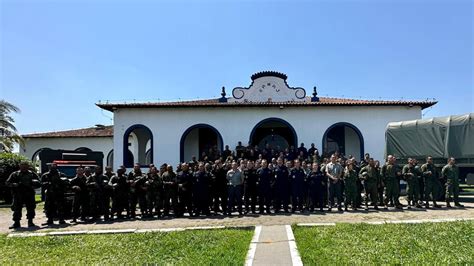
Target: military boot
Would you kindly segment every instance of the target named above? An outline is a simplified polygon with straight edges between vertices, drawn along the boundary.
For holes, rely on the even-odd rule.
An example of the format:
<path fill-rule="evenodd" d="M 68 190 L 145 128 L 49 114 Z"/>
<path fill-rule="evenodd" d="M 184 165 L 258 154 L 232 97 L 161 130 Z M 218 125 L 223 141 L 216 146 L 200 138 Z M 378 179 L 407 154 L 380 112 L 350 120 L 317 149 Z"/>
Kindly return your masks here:
<path fill-rule="evenodd" d="M 452 208 L 452 206 L 451 206 L 449 201 L 446 201 L 446 207 L 448 208 Z"/>
<path fill-rule="evenodd" d="M 33 219 L 28 219 L 28 227 L 34 227 L 37 226 L 33 223 Z"/>
<path fill-rule="evenodd" d="M 455 201 L 455 206 L 459 207 L 463 207 L 465 206 L 461 204 L 457 201 Z"/>
<path fill-rule="evenodd" d="M 48 218 L 46 223 L 41 224 L 43 225 L 53 225 L 54 223 L 52 218 Z"/>
<path fill-rule="evenodd" d="M 8 228 L 11 229 L 16 229 L 21 227 L 20 222 L 18 221 L 14 221 L 14 223 Z"/>

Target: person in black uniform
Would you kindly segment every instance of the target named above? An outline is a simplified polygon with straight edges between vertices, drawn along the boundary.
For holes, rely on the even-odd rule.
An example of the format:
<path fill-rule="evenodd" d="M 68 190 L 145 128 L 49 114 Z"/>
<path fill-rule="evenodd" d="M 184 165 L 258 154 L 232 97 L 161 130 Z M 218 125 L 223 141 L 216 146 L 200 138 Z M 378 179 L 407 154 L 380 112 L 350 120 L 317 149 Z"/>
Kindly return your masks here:
<path fill-rule="evenodd" d="M 229 156 L 233 155 L 232 154 L 232 151 L 230 150 L 229 145 L 225 145 L 225 148 L 223 152 L 222 151 L 222 156 L 225 161 Z"/>
<path fill-rule="evenodd" d="M 194 173 L 193 178 L 193 201 L 195 205 L 195 209 L 194 212 L 195 216 L 199 216 L 201 213 L 207 216 L 210 214 L 209 209 L 209 193 L 210 179 L 209 175 L 205 170 L 205 165 L 201 162 L 198 166 L 198 171 Z"/>
<path fill-rule="evenodd" d="M 76 169 L 76 175 L 70 182 L 73 192 L 74 190 L 73 209 L 73 217 L 72 222 L 77 224 L 77 218 L 81 217 L 81 221 L 86 221 L 88 213 L 89 198 L 86 183 L 87 179 L 84 174 L 84 170 L 81 166 Z"/>
<path fill-rule="evenodd" d="M 21 227 L 20 222 L 22 214 L 22 209 L 24 204 L 26 206 L 28 223 L 28 227 L 33 227 L 36 225 L 32 222 L 35 216 L 35 209 L 36 205 L 35 198 L 35 188 L 40 188 L 40 182 L 38 177 L 33 171 L 29 170 L 29 163 L 26 161 L 21 161 L 19 167 L 20 165 L 20 170 L 13 172 L 6 181 L 6 185 L 12 189 L 13 195 L 13 202 L 11 208 L 13 212 L 13 225 L 8 228 L 15 229 Z"/>
<path fill-rule="evenodd" d="M 289 198 L 289 171 L 287 167 L 283 164 L 283 160 L 281 157 L 277 159 L 277 165 L 274 170 L 275 181 L 274 186 L 275 191 L 274 200 L 275 206 L 274 206 L 276 214 L 280 211 L 283 203 L 283 208 L 285 212 L 288 212 Z"/>
<path fill-rule="evenodd" d="M 41 178 L 41 184 L 44 189 L 45 195 L 45 203 L 44 208 L 47 219 L 46 225 L 50 225 L 54 224 L 54 218 L 58 218 L 60 224 L 65 224 L 64 215 L 64 196 L 66 188 L 69 182 L 67 178 L 64 174 L 57 170 L 57 163 L 51 163 L 49 167 L 49 171 L 43 174 Z"/>
<path fill-rule="evenodd" d="M 300 166 L 300 161 L 295 159 L 294 164 L 295 162 L 295 166 L 290 172 L 290 176 L 292 203 L 292 211 L 294 213 L 298 207 L 299 212 L 303 212 L 304 190 L 305 173 L 304 171 Z"/>
<path fill-rule="evenodd" d="M 249 213 L 250 211 L 254 214 L 256 213 L 257 195 L 257 181 L 258 177 L 254 165 L 253 161 L 248 161 L 247 166 L 247 167 L 244 171 L 244 187 L 245 209 L 245 213 Z"/>
<path fill-rule="evenodd" d="M 186 209 L 190 216 L 193 214 L 192 209 L 192 174 L 189 170 L 188 164 L 184 163 L 180 166 L 182 171 L 178 174 L 177 179 L 178 187 L 179 209 L 179 213 L 178 217 L 181 217 L 184 213 Z"/>
<path fill-rule="evenodd" d="M 297 150 L 299 155 L 300 154 L 302 153 L 300 152 L 304 153 L 302 154 L 304 158 L 302 159 L 305 160 L 308 156 L 308 151 L 304 145 L 304 143 L 301 143 L 300 147 Z"/>
<path fill-rule="evenodd" d="M 104 209 L 109 215 L 110 216 L 111 207 L 110 205 L 113 191 L 111 186 L 107 184 L 104 188 L 103 195 L 102 194 L 104 205 Z M 113 168 L 110 166 L 106 166 L 105 169 L 104 175 L 107 179 L 108 181 L 116 174 L 113 172 Z"/>
<path fill-rule="evenodd" d="M 265 209 L 268 215 L 270 214 L 271 198 L 271 185 L 273 177 L 273 173 L 268 167 L 268 162 L 263 159 L 261 163 L 262 167 L 258 169 L 257 173 L 258 179 L 257 186 L 258 184 L 259 200 L 259 208 L 260 214 L 263 214 Z"/>
<path fill-rule="evenodd" d="M 307 179 L 309 191 L 310 199 L 310 210 L 312 213 L 317 206 L 321 212 L 323 211 L 324 201 L 324 193 L 326 189 L 326 185 L 325 181 L 326 177 L 325 174 L 321 171 L 318 163 L 313 163 L 311 172 L 308 174 Z"/>
<path fill-rule="evenodd" d="M 222 213 L 227 213 L 227 181 L 226 177 L 227 171 L 224 167 L 221 160 L 217 160 L 212 171 L 212 181 L 211 192 L 213 199 L 213 209 L 215 214 L 218 214 L 219 210 L 219 205 L 221 205 Z"/>

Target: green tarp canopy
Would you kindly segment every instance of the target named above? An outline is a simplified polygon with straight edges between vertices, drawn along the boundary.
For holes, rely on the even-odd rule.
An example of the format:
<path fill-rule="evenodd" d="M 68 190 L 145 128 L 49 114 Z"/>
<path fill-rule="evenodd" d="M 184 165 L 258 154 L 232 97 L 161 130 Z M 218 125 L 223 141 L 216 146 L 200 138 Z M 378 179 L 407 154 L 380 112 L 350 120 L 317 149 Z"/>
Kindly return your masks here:
<path fill-rule="evenodd" d="M 436 158 L 442 158 L 455 157 L 456 159 L 467 158 L 474 158 L 474 112 L 467 114 L 433 118 L 389 123 L 386 132 L 386 154 L 390 154 L 400 158 L 415 157 L 423 157 L 430 155 Z"/>

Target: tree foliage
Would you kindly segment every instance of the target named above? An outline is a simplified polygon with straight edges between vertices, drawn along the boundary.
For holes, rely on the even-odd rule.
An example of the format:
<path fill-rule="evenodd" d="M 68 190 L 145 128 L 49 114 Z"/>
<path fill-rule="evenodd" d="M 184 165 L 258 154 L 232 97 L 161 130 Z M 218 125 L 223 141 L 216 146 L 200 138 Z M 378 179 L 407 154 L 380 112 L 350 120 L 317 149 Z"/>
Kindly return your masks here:
<path fill-rule="evenodd" d="M 13 113 L 19 113 L 20 109 L 14 105 L 4 100 L 0 100 L 0 152 L 12 152 L 13 148 L 16 143 L 20 144 L 24 144 L 23 138 L 17 133 L 17 130 L 14 124 L 15 121 L 11 115 Z"/>

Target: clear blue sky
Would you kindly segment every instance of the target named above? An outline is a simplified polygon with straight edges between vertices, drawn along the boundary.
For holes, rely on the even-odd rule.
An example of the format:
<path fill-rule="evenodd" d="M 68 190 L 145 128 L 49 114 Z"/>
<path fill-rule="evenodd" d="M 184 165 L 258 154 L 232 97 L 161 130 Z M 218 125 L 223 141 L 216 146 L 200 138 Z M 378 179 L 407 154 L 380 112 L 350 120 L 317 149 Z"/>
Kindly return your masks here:
<path fill-rule="evenodd" d="M 1 43 L 0 96 L 20 107 L 23 113 L 15 117 L 20 134 L 92 126 L 97 123 L 111 124 L 112 114 L 99 109 L 93 104 L 101 100 L 162 100 L 217 97 L 222 86 L 226 86 L 228 95 L 235 86 L 249 86 L 251 73 L 264 70 L 274 70 L 287 73 L 290 86 L 302 86 L 309 92 L 315 84 L 321 95 L 370 98 L 409 99 L 435 98 L 440 101 L 433 109 L 424 111 L 426 117 L 474 112 L 473 65 L 473 6 L 471 1 L 306 1 L 264 1 L 257 3 L 246 1 L 226 3 L 212 2 L 192 2 L 118 1 L 58 1 L 23 1 L 1 0 Z"/>

